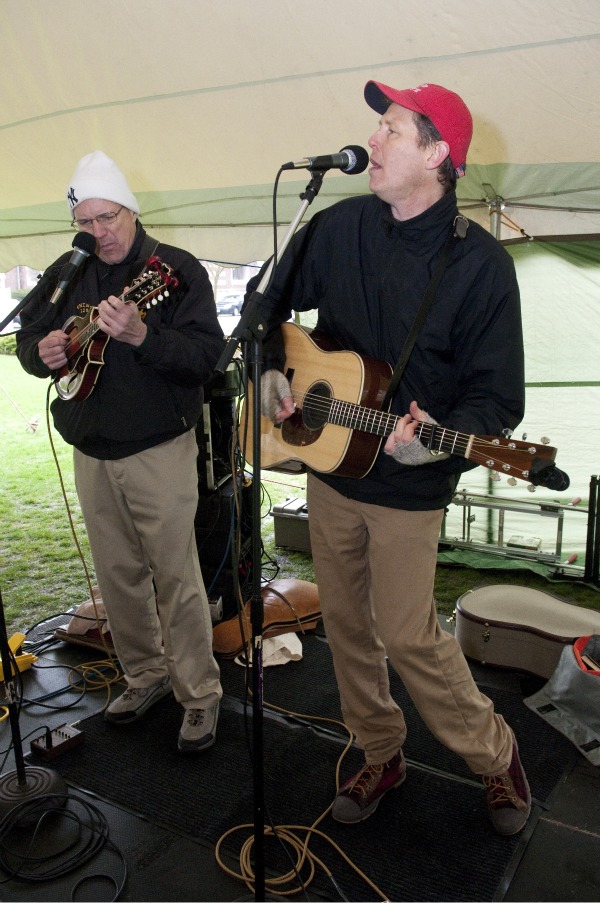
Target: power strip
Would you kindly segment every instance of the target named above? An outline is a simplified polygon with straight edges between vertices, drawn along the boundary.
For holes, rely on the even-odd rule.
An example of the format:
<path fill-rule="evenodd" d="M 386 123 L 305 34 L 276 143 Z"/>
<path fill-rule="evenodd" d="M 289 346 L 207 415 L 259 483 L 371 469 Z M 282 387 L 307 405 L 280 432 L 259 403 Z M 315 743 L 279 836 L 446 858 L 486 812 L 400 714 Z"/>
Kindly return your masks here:
<path fill-rule="evenodd" d="M 217 596 L 219 597 L 209 599 L 209 606 L 211 617 L 212 622 L 216 623 L 220 622 L 223 618 L 223 603 L 222 596 Z"/>
<path fill-rule="evenodd" d="M 41 757 L 48 761 L 56 758 L 68 750 L 78 746 L 84 741 L 84 733 L 71 725 L 64 724 L 59 727 L 54 729 L 43 736 L 32 740 L 30 745 L 32 753 Z"/>

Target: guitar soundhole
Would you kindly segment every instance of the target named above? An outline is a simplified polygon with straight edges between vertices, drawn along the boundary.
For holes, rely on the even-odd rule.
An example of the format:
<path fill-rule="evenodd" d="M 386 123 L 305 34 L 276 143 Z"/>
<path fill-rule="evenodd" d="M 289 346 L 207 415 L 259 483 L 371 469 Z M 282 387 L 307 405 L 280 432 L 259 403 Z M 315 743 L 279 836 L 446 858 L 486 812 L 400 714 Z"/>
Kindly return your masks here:
<path fill-rule="evenodd" d="M 330 409 L 331 389 L 325 382 L 319 382 L 314 384 L 306 394 L 304 400 L 302 411 L 302 415 L 304 426 L 310 430 L 317 430 L 322 428 L 327 421 Z"/>

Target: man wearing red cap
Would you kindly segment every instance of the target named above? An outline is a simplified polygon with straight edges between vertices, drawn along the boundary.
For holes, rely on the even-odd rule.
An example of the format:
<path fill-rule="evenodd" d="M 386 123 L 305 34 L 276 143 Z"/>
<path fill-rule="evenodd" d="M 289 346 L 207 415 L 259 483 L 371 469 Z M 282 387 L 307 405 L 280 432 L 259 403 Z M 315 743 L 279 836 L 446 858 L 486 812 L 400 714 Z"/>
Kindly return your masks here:
<path fill-rule="evenodd" d="M 400 676 L 430 731 L 483 778 L 491 823 L 499 833 L 511 836 L 526 826 L 532 799 L 512 731 L 477 687 L 456 639 L 439 626 L 433 596 L 439 534 L 445 508 L 451 501 L 461 474 L 475 465 L 460 456 L 434 453 L 414 434 L 420 420 L 469 434 L 497 434 L 516 427 L 524 414 L 524 367 L 519 291 L 511 258 L 488 231 L 458 215 L 455 181 L 464 174 L 473 123 L 468 109 L 459 95 L 433 83 L 402 91 L 370 80 L 365 88 L 366 102 L 382 116 L 370 141 L 370 195 L 345 199 L 319 213 L 295 235 L 281 261 L 262 304 L 270 332 L 264 347 L 265 371 L 261 381 L 263 414 L 280 424 L 302 404 L 286 376 L 284 350 L 278 326 L 295 311 L 319 310 L 316 330 L 335 340 L 341 348 L 396 366 L 425 298 L 431 299 L 389 410 L 398 417 L 393 432 L 383 441 L 370 470 L 359 479 L 334 472 L 309 472 L 307 486 L 311 544 L 325 627 L 332 653 L 344 717 L 365 752 L 365 766 L 338 790 L 331 814 L 341 822 L 356 823 L 373 814 L 383 794 L 405 781 L 406 769 L 402 748 L 408 732 L 403 713 L 390 694 L 386 657 Z"/>

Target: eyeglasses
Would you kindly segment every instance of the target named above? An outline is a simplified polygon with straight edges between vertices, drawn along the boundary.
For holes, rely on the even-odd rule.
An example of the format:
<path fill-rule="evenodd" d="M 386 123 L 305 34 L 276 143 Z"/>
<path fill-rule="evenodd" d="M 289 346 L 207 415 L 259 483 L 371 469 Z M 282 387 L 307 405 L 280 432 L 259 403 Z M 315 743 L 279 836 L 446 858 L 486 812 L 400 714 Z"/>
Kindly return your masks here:
<path fill-rule="evenodd" d="M 73 228 L 80 230 L 90 230 L 95 222 L 102 226 L 108 226 L 114 223 L 122 209 L 124 209 L 123 204 L 118 210 L 104 213 L 92 218 L 79 220 L 73 219 L 71 224 Z"/>

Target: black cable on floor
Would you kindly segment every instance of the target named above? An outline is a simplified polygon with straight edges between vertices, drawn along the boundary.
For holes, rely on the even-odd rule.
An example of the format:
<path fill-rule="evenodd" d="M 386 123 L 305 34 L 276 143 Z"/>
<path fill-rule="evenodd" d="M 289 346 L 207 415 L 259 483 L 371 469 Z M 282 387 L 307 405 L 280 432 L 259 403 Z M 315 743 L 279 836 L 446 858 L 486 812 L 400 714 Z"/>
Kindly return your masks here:
<path fill-rule="evenodd" d="M 96 878 L 108 879 L 116 887 L 115 901 L 119 899 L 127 878 L 127 867 L 123 854 L 109 839 L 109 829 L 107 820 L 101 811 L 86 800 L 70 794 L 48 794 L 25 802 L 13 808 L 0 823 L 0 867 L 6 876 L 0 883 L 16 880 L 27 882 L 44 882 L 66 875 L 82 866 L 96 856 L 107 846 L 117 854 L 123 865 L 121 881 L 103 873 L 83 877 L 73 886 L 71 900 L 83 882 Z M 51 852 L 39 852 L 38 848 L 43 842 L 44 850 L 48 849 L 48 839 L 41 836 L 49 831 L 62 843 Z M 76 831 L 69 831 L 65 822 L 70 822 Z"/>

